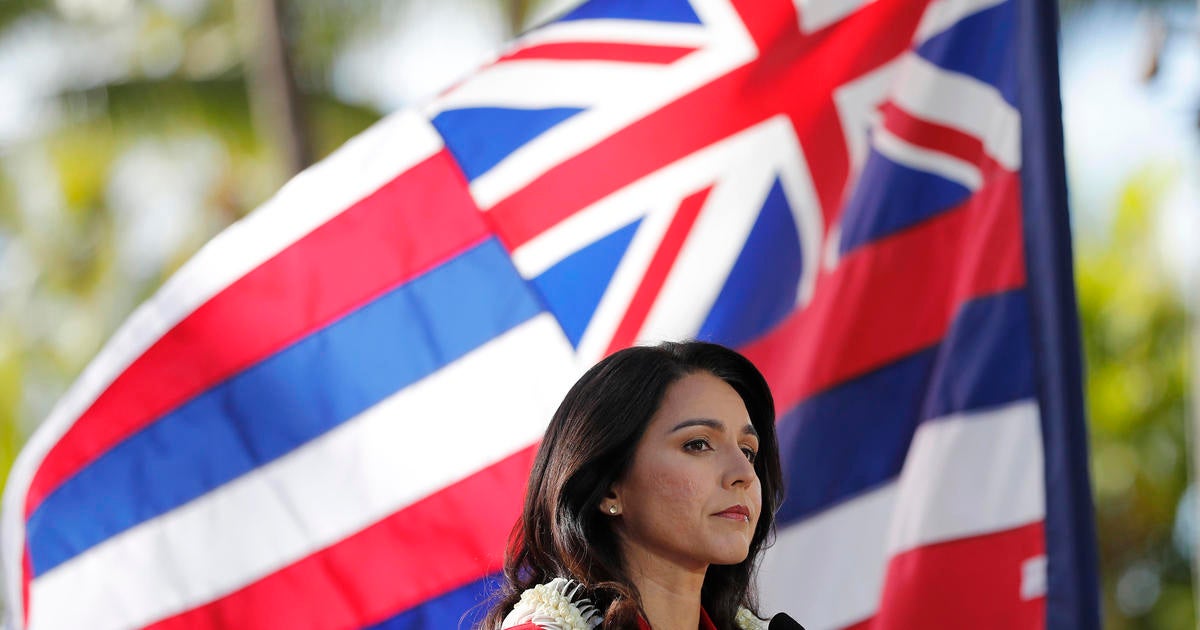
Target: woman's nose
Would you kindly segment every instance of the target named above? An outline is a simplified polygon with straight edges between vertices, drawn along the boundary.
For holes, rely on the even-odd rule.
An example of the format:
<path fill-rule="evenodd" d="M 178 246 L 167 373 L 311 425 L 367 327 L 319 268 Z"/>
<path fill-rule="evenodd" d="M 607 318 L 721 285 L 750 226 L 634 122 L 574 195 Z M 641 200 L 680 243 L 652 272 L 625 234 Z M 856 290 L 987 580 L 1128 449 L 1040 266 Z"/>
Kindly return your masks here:
<path fill-rule="evenodd" d="M 734 449 L 732 453 L 725 458 L 726 469 L 725 473 L 726 485 L 732 487 L 739 485 L 751 483 L 756 477 L 756 473 L 752 464 L 740 447 Z"/>

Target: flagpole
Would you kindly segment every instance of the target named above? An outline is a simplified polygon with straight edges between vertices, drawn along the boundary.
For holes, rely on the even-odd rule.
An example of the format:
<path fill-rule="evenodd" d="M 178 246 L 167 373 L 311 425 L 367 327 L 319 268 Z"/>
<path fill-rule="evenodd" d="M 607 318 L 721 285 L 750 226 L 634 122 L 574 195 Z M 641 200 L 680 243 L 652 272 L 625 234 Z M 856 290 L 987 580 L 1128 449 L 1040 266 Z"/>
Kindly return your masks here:
<path fill-rule="evenodd" d="M 1044 462 L 1047 485 L 1045 526 L 1047 565 L 1046 627 L 1085 630 L 1101 627 L 1101 606 L 1094 508 L 1090 491 L 1088 441 L 1082 380 L 1083 362 L 1074 278 L 1064 156 L 1058 57 L 1058 4 L 1039 0 L 1018 0 L 1017 64 L 1021 69 L 1018 96 L 1021 114 L 1021 180 L 1026 269 L 1039 269 L 1027 277 L 1037 369 L 1042 380 L 1038 392 L 1044 443 Z"/>

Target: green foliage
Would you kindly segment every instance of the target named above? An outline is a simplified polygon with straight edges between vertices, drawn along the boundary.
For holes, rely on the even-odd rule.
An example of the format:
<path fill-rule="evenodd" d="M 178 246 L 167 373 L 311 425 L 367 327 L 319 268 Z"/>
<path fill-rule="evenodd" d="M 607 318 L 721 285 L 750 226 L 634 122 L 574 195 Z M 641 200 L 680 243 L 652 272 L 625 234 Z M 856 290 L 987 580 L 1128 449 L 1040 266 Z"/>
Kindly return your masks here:
<path fill-rule="evenodd" d="M 52 1 L 8 0 L 0 11 L 0 38 L 29 23 L 31 15 L 59 26 L 60 38 L 90 33 L 101 39 L 132 32 L 126 69 L 79 80 L 63 80 L 42 108 L 56 113 L 45 128 L 21 141 L 0 146 L 0 332 L 0 476 L 6 475 L 17 447 L 131 311 L 212 236 L 270 197 L 288 176 L 282 159 L 255 126 L 250 99 L 244 43 L 247 9 L 233 0 L 212 0 L 194 12 L 172 13 L 168 3 L 130 3 L 119 18 L 58 14 Z M 382 0 L 342 2 L 338 13 L 313 18 L 314 6 L 330 12 L 330 2 L 294 2 L 284 22 L 295 56 L 308 62 L 300 96 L 316 158 L 322 157 L 379 119 L 379 111 L 338 101 L 328 83 L 328 68 L 341 44 L 379 12 Z M 124 205 L 131 193 L 120 194 L 121 178 L 137 180 L 153 195 L 156 169 L 175 175 L 193 168 L 207 172 L 185 193 L 164 203 L 186 206 L 157 209 L 152 204 L 135 212 Z M 182 217 L 169 250 L 143 260 L 129 254 L 131 234 L 147 212 Z M 97 54 L 123 54 L 121 46 Z M 176 227 L 168 217 L 162 226 Z"/>
<path fill-rule="evenodd" d="M 1176 174 L 1164 169 L 1149 168 L 1135 176 L 1120 194 L 1109 233 L 1102 242 L 1084 242 L 1077 245 L 1077 285 L 1087 367 L 1087 386 L 1092 448 L 1092 473 L 1096 503 L 1106 625 L 1111 629 L 1196 627 L 1190 558 L 1172 542 L 1174 522 L 1188 479 L 1186 396 L 1188 384 L 1188 315 L 1169 280 L 1157 253 L 1153 231 L 1156 210 Z"/>
<path fill-rule="evenodd" d="M 10 338 L 15 335 L 15 331 L 11 329 L 0 329 L 0 487 L 3 487 L 22 442 L 22 437 L 17 429 L 18 425 L 15 411 L 19 406 L 23 382 L 23 373 L 20 354 L 12 350 L 18 345 Z"/>

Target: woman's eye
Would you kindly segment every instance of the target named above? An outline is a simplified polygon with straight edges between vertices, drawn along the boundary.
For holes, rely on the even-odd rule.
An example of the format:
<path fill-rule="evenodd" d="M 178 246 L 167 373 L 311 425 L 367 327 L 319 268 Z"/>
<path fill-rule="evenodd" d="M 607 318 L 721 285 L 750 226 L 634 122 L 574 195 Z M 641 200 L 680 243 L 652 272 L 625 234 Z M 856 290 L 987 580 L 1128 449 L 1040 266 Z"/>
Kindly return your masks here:
<path fill-rule="evenodd" d="M 708 450 L 711 448 L 707 440 L 699 438 L 687 442 L 683 445 L 685 450 L 698 452 Z"/>
<path fill-rule="evenodd" d="M 748 447 L 743 447 L 741 450 L 745 455 L 748 461 L 753 464 L 755 461 L 757 456 L 757 452 L 755 450 Z"/>

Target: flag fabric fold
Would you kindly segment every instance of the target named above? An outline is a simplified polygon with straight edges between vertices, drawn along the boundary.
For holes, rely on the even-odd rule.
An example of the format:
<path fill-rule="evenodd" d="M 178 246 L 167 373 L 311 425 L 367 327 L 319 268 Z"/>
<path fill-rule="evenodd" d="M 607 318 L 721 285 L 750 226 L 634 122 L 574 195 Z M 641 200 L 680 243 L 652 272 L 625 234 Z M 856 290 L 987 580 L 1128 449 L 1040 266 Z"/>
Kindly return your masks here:
<path fill-rule="evenodd" d="M 36 432 L 14 466 L 4 495 L 2 541 L 7 613 L 14 628 L 449 628 L 479 619 L 501 562 L 537 442 L 558 400 L 583 369 L 621 347 L 667 339 L 700 338 L 737 347 L 765 373 L 776 399 L 788 496 L 759 578 L 764 610 L 786 611 L 810 628 L 1098 628 L 1095 561 L 1062 155 L 1053 4 L 1028 0 L 593 0 L 522 36 L 500 55 L 420 110 L 392 114 L 286 185 L 273 199 L 213 240 L 123 325 Z"/>

